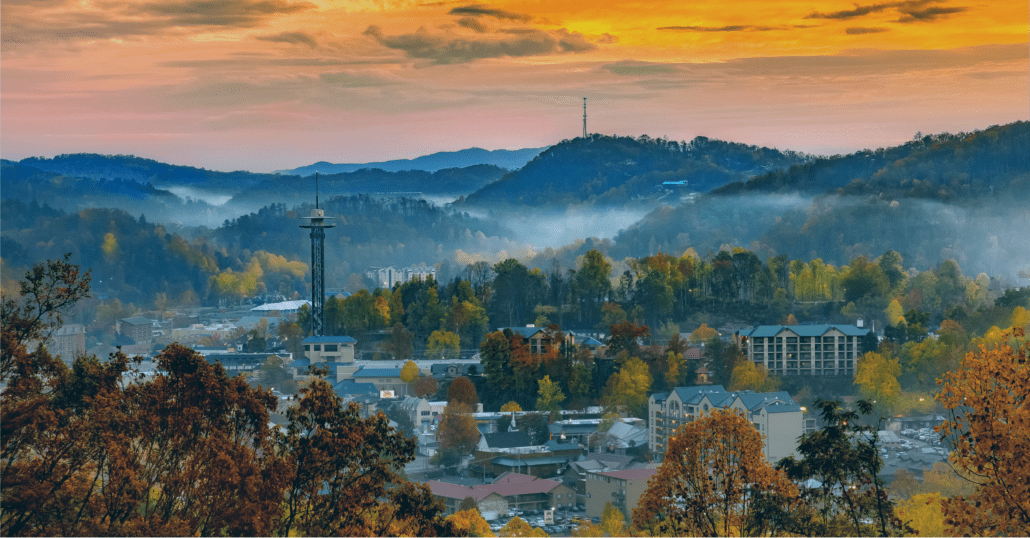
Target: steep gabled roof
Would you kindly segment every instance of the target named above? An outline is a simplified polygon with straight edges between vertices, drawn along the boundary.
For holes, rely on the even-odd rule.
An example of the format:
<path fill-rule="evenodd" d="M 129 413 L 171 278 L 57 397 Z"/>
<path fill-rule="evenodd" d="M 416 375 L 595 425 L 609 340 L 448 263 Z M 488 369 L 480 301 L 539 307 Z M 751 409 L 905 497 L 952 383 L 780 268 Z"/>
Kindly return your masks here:
<path fill-rule="evenodd" d="M 680 387 L 673 389 L 683 403 L 691 404 L 700 402 L 704 395 L 720 395 L 726 392 L 724 388 L 720 385 L 706 385 L 702 386 Z"/>

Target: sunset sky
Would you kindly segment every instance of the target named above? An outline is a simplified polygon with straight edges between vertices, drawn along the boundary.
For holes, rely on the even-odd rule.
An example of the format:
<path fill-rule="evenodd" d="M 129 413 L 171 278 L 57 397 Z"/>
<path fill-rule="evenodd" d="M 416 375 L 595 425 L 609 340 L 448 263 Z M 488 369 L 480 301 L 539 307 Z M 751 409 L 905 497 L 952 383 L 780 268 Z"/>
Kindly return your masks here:
<path fill-rule="evenodd" d="M 912 138 L 914 133 L 971 130 L 1030 118 L 1030 62 L 1027 0 L 924 0 L 672 2 L 595 0 L 589 2 L 517 0 L 479 4 L 470 2 L 243 0 L 3 0 L 0 6 L 2 49 L 2 157 L 8 159 L 82 152 L 137 155 L 172 163 L 222 170 L 272 171 L 320 161 L 359 162 L 403 158 L 475 146 L 491 149 L 546 146 L 581 134 L 582 98 L 588 96 L 590 132 L 690 140 L 697 135 L 821 154 L 893 145 Z"/>

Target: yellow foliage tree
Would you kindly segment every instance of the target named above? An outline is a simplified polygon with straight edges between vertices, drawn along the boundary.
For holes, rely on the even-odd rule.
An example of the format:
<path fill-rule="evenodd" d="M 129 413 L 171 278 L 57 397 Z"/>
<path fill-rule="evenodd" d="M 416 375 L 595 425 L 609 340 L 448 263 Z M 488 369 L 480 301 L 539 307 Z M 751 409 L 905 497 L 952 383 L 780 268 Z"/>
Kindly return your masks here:
<path fill-rule="evenodd" d="M 601 521 L 599 526 L 603 536 L 616 537 L 629 536 L 629 529 L 627 525 L 625 516 L 620 510 L 616 508 L 610 502 L 605 504 L 602 512 Z"/>
<path fill-rule="evenodd" d="M 495 535 L 491 530 L 489 525 L 481 515 L 477 509 L 458 511 L 445 519 L 450 525 L 450 529 L 454 536 L 467 537 L 494 537 Z"/>
<path fill-rule="evenodd" d="M 646 405 L 652 381 L 651 375 L 647 366 L 641 359 L 634 357 L 626 361 L 621 370 L 611 375 L 602 394 L 602 405 L 617 412 L 621 415 L 642 413 Z"/>
<path fill-rule="evenodd" d="M 875 352 L 868 352 L 859 359 L 854 381 L 860 388 L 862 395 L 888 409 L 892 409 L 898 402 L 901 394 L 901 388 L 897 378 L 901 372 L 901 368 L 897 359 L 893 359 Z"/>
<path fill-rule="evenodd" d="M 500 537 L 538 537 L 542 538 L 550 536 L 546 532 L 539 528 L 535 528 L 531 526 L 519 517 L 515 516 L 496 534 Z"/>
<path fill-rule="evenodd" d="M 903 308 L 897 299 L 893 299 L 885 310 L 889 324 L 892 326 L 897 326 L 899 322 L 903 322 L 905 321 Z"/>
<path fill-rule="evenodd" d="M 915 494 L 910 500 L 899 503 L 896 510 L 899 519 L 909 525 L 914 532 L 905 536 L 955 536 L 944 523 L 942 504 L 942 495 L 934 493 Z"/>
<path fill-rule="evenodd" d="M 1012 314 L 1010 328 L 1027 328 L 1030 324 L 1030 313 L 1023 306 L 1016 306 Z"/>
<path fill-rule="evenodd" d="M 740 362 L 732 371 L 731 378 L 729 385 L 729 390 L 733 391 L 746 390 L 752 390 L 756 392 L 773 392 L 779 389 L 779 379 L 770 376 L 764 365 L 756 364 L 748 360 Z"/>
<path fill-rule="evenodd" d="M 504 413 L 517 412 L 522 411 L 521 406 L 513 400 L 508 402 L 501 406 L 500 411 Z"/>
<path fill-rule="evenodd" d="M 695 343 L 705 342 L 717 336 L 718 332 L 714 329 L 709 327 L 704 323 L 692 332 L 689 338 L 690 342 Z"/>
<path fill-rule="evenodd" d="M 430 334 L 426 351 L 427 355 L 434 356 L 438 354 L 451 358 L 457 358 L 460 348 L 460 339 L 458 335 L 449 331 L 435 330 Z"/>
<path fill-rule="evenodd" d="M 978 482 L 976 491 L 968 495 L 960 495 L 942 501 L 947 521 L 960 534 L 1030 535 L 1030 407 L 1027 396 L 1030 392 L 1030 346 L 1021 327 L 1003 335 L 1003 343 L 992 347 L 980 346 L 978 351 L 967 354 L 958 370 L 946 374 L 937 398 L 951 413 L 951 417 L 935 429 L 941 434 L 952 438 L 955 448 L 950 457 L 952 464 Z"/>
<path fill-rule="evenodd" d="M 775 505 L 790 506 L 798 499 L 798 488 L 780 471 L 772 468 L 764 458 L 762 436 L 740 412 L 719 409 L 681 427 L 670 440 L 665 457 L 633 513 L 633 524 L 636 530 L 651 536 L 725 536 L 732 535 L 753 536 L 764 535 L 771 530 L 764 509 L 764 500 L 773 499 Z"/>
<path fill-rule="evenodd" d="M 419 369 L 416 363 L 409 359 L 402 367 L 400 373 L 400 378 L 403 383 L 411 383 L 417 380 L 420 375 Z"/>
<path fill-rule="evenodd" d="M 105 236 L 101 248 L 105 258 L 109 261 L 114 261 L 117 257 L 118 244 L 114 234 L 109 232 Z"/>

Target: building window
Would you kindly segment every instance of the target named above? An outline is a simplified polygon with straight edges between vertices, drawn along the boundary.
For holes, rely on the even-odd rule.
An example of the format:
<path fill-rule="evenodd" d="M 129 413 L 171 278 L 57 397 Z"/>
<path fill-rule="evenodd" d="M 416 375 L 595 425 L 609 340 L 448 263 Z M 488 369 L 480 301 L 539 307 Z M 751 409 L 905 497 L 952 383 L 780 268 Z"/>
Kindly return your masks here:
<path fill-rule="evenodd" d="M 321 345 L 316 344 L 313 348 L 314 351 L 321 351 Z"/>
<path fill-rule="evenodd" d="M 303 347 L 304 351 L 310 351 L 310 345 L 306 344 Z"/>
<path fill-rule="evenodd" d="M 324 351 L 329 352 L 337 352 L 338 350 L 338 345 L 336 344 L 326 344 L 324 348 Z"/>

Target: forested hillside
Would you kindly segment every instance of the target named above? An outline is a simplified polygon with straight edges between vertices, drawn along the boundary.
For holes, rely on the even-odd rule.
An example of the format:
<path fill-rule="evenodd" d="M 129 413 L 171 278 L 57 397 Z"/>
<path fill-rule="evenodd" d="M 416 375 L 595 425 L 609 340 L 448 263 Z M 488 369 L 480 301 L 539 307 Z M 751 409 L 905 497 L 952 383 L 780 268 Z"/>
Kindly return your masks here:
<path fill-rule="evenodd" d="M 176 302 L 212 304 L 237 300 L 257 293 L 306 294 L 311 242 L 306 231 L 299 228 L 299 215 L 307 215 L 313 205 L 289 208 L 284 204 L 272 204 L 256 212 L 226 221 L 217 229 L 179 227 L 149 222 L 145 216 L 136 217 L 119 209 L 91 208 L 70 212 L 8 198 L 2 205 L 3 260 L 6 272 L 20 273 L 19 269 L 72 252 L 73 262 L 94 270 L 104 282 L 94 289 L 124 302 L 151 303 L 159 293 Z M 329 287 L 364 287 L 363 272 L 370 266 L 432 264 L 460 249 L 472 252 L 495 252 L 514 247 L 502 226 L 438 207 L 419 199 L 378 200 L 363 196 L 332 198 L 322 204 L 337 226 L 326 233 L 326 274 Z"/>
<path fill-rule="evenodd" d="M 475 165 L 465 168 L 449 168 L 431 172 L 416 170 L 389 172 L 378 169 L 369 169 L 319 176 L 319 190 L 324 196 L 393 193 L 404 193 L 409 196 L 419 194 L 428 196 L 450 194 L 455 196 L 474 191 L 501 178 L 506 170 L 493 165 Z M 272 200 L 296 203 L 312 200 L 315 188 L 313 177 L 297 181 L 288 181 L 280 178 L 266 180 L 242 190 L 231 199 L 230 204 L 265 204 Z"/>
<path fill-rule="evenodd" d="M 891 197 L 916 197 L 946 201 L 961 200 L 1007 193 L 1024 195 L 1030 188 L 1030 122 L 1022 121 L 970 133 L 925 135 L 917 134 L 915 139 L 903 145 L 823 158 L 766 173 L 744 182 L 736 182 L 715 190 L 714 194 L 738 194 L 742 192 L 802 192 L 817 193 L 836 191 L 842 194 L 875 194 Z"/>
<path fill-rule="evenodd" d="M 642 136 L 638 138 L 595 135 L 566 140 L 546 150 L 519 170 L 507 174 L 503 179 L 468 196 L 467 201 L 470 205 L 508 204 L 523 206 L 557 206 L 565 204 L 586 203 L 605 205 L 622 205 L 634 198 L 656 199 L 668 191 L 686 194 L 686 190 L 702 192 L 770 170 L 789 166 L 806 160 L 805 156 L 792 152 L 745 145 L 698 137 L 688 143 Z M 662 185 L 685 181 L 685 185 Z"/>

